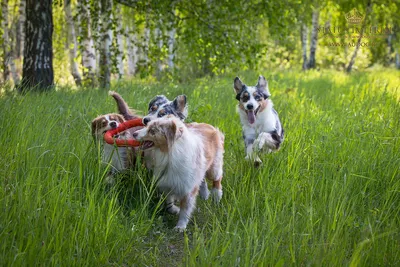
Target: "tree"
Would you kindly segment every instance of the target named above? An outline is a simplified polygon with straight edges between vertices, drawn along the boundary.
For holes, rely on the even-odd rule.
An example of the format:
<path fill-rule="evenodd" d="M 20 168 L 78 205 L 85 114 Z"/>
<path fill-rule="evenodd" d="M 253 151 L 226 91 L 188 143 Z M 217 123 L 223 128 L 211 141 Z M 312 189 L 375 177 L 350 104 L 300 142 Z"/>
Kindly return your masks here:
<path fill-rule="evenodd" d="M 71 8 L 71 0 L 64 0 L 64 10 L 67 23 L 68 31 L 68 37 L 67 44 L 69 48 L 70 66 L 70 70 L 73 77 L 77 86 L 81 86 L 82 79 L 79 70 L 77 62 L 75 61 L 77 57 L 77 42 L 74 23 Z"/>
<path fill-rule="evenodd" d="M 26 31 L 24 51 L 23 70 L 22 82 L 18 89 L 20 92 L 31 91 L 29 90 L 41 91 L 48 90 L 53 87 L 54 80 L 52 46 L 53 23 L 52 16 L 52 0 L 43 0 L 39 1 L 33 0 L 26 0 L 26 18 L 25 27 Z"/>

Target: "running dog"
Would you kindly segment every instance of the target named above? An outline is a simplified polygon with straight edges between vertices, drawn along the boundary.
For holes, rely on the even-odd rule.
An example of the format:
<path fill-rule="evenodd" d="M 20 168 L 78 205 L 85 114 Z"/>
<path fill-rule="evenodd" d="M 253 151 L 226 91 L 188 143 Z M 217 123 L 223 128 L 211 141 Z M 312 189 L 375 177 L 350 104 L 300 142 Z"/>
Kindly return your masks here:
<path fill-rule="evenodd" d="M 271 95 L 269 91 L 268 84 L 265 78 L 260 75 L 256 86 L 246 86 L 237 76 L 234 80 L 234 89 L 236 94 L 236 98 L 239 102 L 238 108 L 237 108 L 242 126 L 243 132 L 242 132 L 246 150 L 246 159 L 254 161 L 255 166 L 259 166 L 262 162 L 257 153 L 263 151 L 269 152 L 278 151 L 284 139 L 284 130 L 279 119 L 278 114 L 273 107 L 273 104 L 270 98 Z"/>

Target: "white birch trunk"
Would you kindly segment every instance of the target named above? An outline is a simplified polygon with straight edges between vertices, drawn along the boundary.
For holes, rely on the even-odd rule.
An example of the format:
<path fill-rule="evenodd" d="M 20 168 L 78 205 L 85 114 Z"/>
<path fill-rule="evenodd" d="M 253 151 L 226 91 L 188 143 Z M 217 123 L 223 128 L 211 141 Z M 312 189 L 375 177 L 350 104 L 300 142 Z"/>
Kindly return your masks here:
<path fill-rule="evenodd" d="M 101 37 L 101 48 L 100 67 L 101 65 L 100 76 L 101 81 L 100 83 L 101 87 L 105 89 L 110 89 L 111 71 L 111 57 L 112 31 L 112 18 L 111 20 L 112 12 L 112 0 L 102 0 L 101 5 L 102 32 Z"/>
<path fill-rule="evenodd" d="M 2 46 L 3 54 L 2 66 L 3 76 L 3 81 L 6 82 L 10 79 L 9 62 L 10 58 L 9 45 L 9 37 L 8 32 L 9 34 L 8 13 L 8 0 L 2 0 L 1 6 L 2 8 L 2 15 L 1 26 L 3 30 L 3 42 Z"/>
<path fill-rule="evenodd" d="M 175 38 L 176 30 L 177 29 L 173 28 L 168 32 L 169 37 L 168 42 L 168 66 L 170 70 L 172 70 L 174 69 L 174 65 L 175 51 L 174 52 L 175 46 Z"/>
<path fill-rule="evenodd" d="M 90 4 L 88 0 L 79 0 L 78 3 L 79 7 L 80 21 L 81 46 L 82 52 L 81 50 L 82 59 L 83 73 L 84 79 L 89 81 L 89 83 L 93 86 L 94 84 L 96 68 L 96 56 L 94 44 L 91 31 L 91 23 Z"/>
<path fill-rule="evenodd" d="M 138 48 L 136 44 L 137 42 L 137 35 L 135 32 L 132 36 L 132 34 L 127 26 L 126 33 L 126 39 L 128 55 L 127 57 L 128 65 L 128 73 L 131 77 L 132 76 L 136 74 L 137 67 L 138 57 L 137 51 L 138 53 Z"/>
<path fill-rule="evenodd" d="M 148 19 L 146 19 L 146 23 L 144 31 L 144 36 L 143 51 L 142 55 L 143 57 L 143 61 L 145 66 L 148 66 L 149 62 L 149 52 L 150 34 L 150 27 Z"/>
<path fill-rule="evenodd" d="M 316 67 L 316 54 L 318 39 L 318 35 L 319 17 L 319 11 L 318 9 L 312 12 L 312 29 L 311 34 L 310 53 L 308 65 L 308 69 L 312 69 Z"/>
<path fill-rule="evenodd" d="M 156 72 L 156 76 L 159 78 L 160 78 L 163 68 L 163 63 L 161 59 L 161 56 L 163 44 L 163 39 L 161 27 L 162 23 L 161 19 L 160 21 L 160 25 L 157 26 L 155 30 L 155 34 L 157 42 L 158 49 L 159 55 L 157 62 Z"/>
<path fill-rule="evenodd" d="M 118 78 L 120 79 L 123 77 L 124 73 L 124 64 L 123 60 L 124 56 L 124 46 L 123 37 L 122 21 L 119 19 L 117 19 L 117 30 L 116 34 L 117 50 L 117 54 L 115 58 L 116 58 L 117 64 Z M 119 6 L 117 4 L 116 13 L 119 18 L 121 16 L 121 12 Z"/>
<path fill-rule="evenodd" d="M 303 70 L 307 70 L 308 68 L 307 49 L 308 41 L 308 28 L 306 24 L 304 23 L 302 23 L 301 28 L 301 36 L 302 54 L 302 60 L 303 58 L 302 68 Z"/>
<path fill-rule="evenodd" d="M 67 25 L 68 31 L 68 38 L 67 42 L 69 51 L 70 69 L 72 75 L 77 86 L 81 86 L 81 83 L 82 79 L 79 70 L 77 62 L 75 60 L 77 56 L 77 43 L 75 29 L 71 8 L 71 0 L 64 0 L 64 10 L 66 18 Z"/>
<path fill-rule="evenodd" d="M 396 68 L 400 70 L 400 56 L 399 52 L 396 52 L 395 59 L 395 64 Z"/>
<path fill-rule="evenodd" d="M 19 7 L 19 12 L 18 10 L 19 15 L 17 28 L 16 45 L 16 55 L 19 60 L 23 55 L 23 53 L 25 38 L 25 29 L 24 31 L 26 17 L 25 13 L 26 5 L 26 0 L 20 0 Z"/>

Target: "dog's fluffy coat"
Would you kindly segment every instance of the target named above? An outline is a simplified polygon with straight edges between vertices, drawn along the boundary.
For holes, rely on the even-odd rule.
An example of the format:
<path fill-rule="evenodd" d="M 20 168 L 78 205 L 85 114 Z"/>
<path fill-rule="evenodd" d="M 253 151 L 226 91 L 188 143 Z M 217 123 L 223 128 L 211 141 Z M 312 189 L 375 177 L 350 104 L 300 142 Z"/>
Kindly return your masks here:
<path fill-rule="evenodd" d="M 273 152 L 279 149 L 284 139 L 284 131 L 278 116 L 278 114 L 273 107 L 273 103 L 270 99 L 270 94 L 267 81 L 264 77 L 260 75 L 256 86 L 246 86 L 237 76 L 234 80 L 234 87 L 236 95 L 236 98 L 239 102 L 238 109 L 243 131 L 243 137 L 246 149 L 246 159 L 254 160 L 256 165 L 262 163 L 257 153 L 261 151 Z"/>
<path fill-rule="evenodd" d="M 180 230 L 185 229 L 195 205 L 196 197 L 199 191 L 202 198 L 207 199 L 209 195 L 207 185 L 204 180 L 205 176 L 213 182 L 213 186 L 212 193 L 218 202 L 222 196 L 222 188 L 221 184 L 223 169 L 224 135 L 217 129 L 210 125 L 202 123 L 194 123 L 185 125 L 182 121 L 172 116 L 153 120 L 148 123 L 148 127 L 138 131 L 133 135 L 137 140 L 151 142 L 154 147 L 153 153 L 154 167 L 154 173 L 157 180 L 157 185 L 161 191 L 167 194 L 167 198 L 166 205 L 167 211 L 173 214 L 179 214 L 179 219 L 176 228 Z M 175 205 L 175 201 L 180 201 L 180 208 Z"/>

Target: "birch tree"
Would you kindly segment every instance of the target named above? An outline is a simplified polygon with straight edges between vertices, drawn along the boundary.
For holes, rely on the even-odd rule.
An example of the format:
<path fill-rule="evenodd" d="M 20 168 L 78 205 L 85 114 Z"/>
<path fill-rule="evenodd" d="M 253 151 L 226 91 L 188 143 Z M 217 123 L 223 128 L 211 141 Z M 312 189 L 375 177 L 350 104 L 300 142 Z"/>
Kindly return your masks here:
<path fill-rule="evenodd" d="M 138 54 L 137 37 L 137 33 L 130 30 L 129 26 L 127 26 L 126 31 L 127 54 L 128 68 L 128 73 L 131 77 L 132 76 L 136 74 L 138 59 Z"/>
<path fill-rule="evenodd" d="M 312 69 L 316 67 L 316 61 L 315 56 L 316 58 L 316 53 L 318 41 L 318 36 L 319 16 L 319 9 L 317 9 L 313 11 L 312 16 L 312 26 L 311 33 L 310 52 L 308 66 L 309 69 Z"/>
<path fill-rule="evenodd" d="M 23 72 L 21 85 L 17 88 L 21 92 L 25 92 L 31 90 L 35 90 L 39 91 L 48 90 L 53 87 L 54 78 L 53 69 L 52 40 L 53 27 L 52 12 L 52 0 L 43 0 L 39 1 L 33 0 L 26 0 L 26 21 L 25 25 L 26 33 L 26 37 L 24 49 Z"/>
<path fill-rule="evenodd" d="M 307 70 L 308 68 L 307 48 L 308 42 L 308 28 L 306 24 L 305 23 L 301 23 L 301 28 L 300 32 L 301 36 L 302 57 L 303 60 L 302 67 L 303 70 Z"/>
<path fill-rule="evenodd" d="M 79 70 L 78 65 L 76 61 L 77 55 L 77 42 L 74 23 L 71 8 L 71 0 L 64 0 L 64 10 L 67 23 L 68 33 L 68 38 L 67 43 L 69 51 L 70 69 L 72 75 L 77 86 L 81 86 L 82 79 Z"/>
<path fill-rule="evenodd" d="M 94 44 L 91 27 L 92 23 L 90 7 L 90 3 L 89 0 L 78 0 L 79 23 L 80 30 L 79 28 L 80 38 L 80 47 L 82 60 L 83 72 L 83 77 L 86 83 L 92 86 L 96 85 L 95 84 L 96 62 L 96 56 Z"/>
<path fill-rule="evenodd" d="M 10 54 L 9 39 L 9 33 L 8 12 L 8 0 L 2 0 L 1 4 L 2 10 L 1 14 L 2 18 L 1 22 L 1 26 L 3 30 L 2 43 L 3 56 L 2 63 L 3 77 L 3 81 L 6 82 L 8 81 L 10 77 L 9 63 L 11 52 Z"/>
<path fill-rule="evenodd" d="M 17 28 L 16 33 L 17 31 L 16 38 L 16 54 L 17 60 L 21 58 L 23 54 L 24 43 L 25 37 L 25 32 L 24 28 L 25 22 L 25 18 L 26 0 L 20 0 L 18 12 L 19 15 L 17 24 Z"/>
<path fill-rule="evenodd" d="M 110 85 L 111 73 L 111 55 L 112 33 L 112 18 L 111 20 L 112 12 L 112 0 L 101 0 L 101 15 L 102 29 L 100 41 L 101 43 L 100 70 L 100 86 L 105 89 L 109 89 Z"/>

